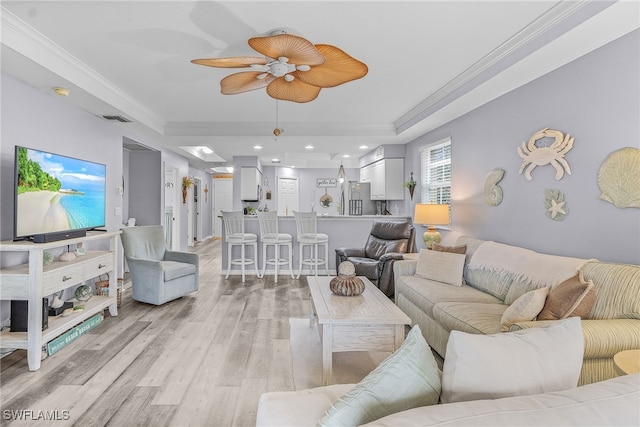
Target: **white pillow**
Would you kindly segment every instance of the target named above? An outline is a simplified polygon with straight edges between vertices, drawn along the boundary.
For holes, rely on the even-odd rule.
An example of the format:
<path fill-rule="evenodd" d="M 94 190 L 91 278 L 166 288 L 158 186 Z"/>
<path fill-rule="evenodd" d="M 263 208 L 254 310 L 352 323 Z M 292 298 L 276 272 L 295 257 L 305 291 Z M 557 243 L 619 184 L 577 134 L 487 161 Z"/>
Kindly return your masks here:
<path fill-rule="evenodd" d="M 549 291 L 549 287 L 543 287 L 536 290 L 525 293 L 516 299 L 504 312 L 501 321 L 502 331 L 508 331 L 510 325 L 517 322 L 534 320 L 544 307 Z"/>
<path fill-rule="evenodd" d="M 582 367 L 584 349 L 582 328 L 580 318 L 575 317 L 555 322 L 548 326 L 492 335 L 471 334 L 452 330 L 448 341 L 443 370 L 441 402 L 445 403 L 526 395 L 565 390 L 576 387 Z"/>
<path fill-rule="evenodd" d="M 440 374 L 435 359 L 418 326 L 412 328 L 402 346 L 386 359 L 351 390 L 345 394 L 336 402 L 332 406 L 318 423 L 318 426 L 356 426 L 370 422 L 391 414 L 417 407 L 438 404 L 441 388 Z"/>
<path fill-rule="evenodd" d="M 416 267 L 415 275 L 423 278 L 457 286 L 461 286 L 463 282 L 463 272 L 465 259 L 465 255 L 448 252 L 443 252 L 424 249 L 421 249 L 418 259 Z"/>

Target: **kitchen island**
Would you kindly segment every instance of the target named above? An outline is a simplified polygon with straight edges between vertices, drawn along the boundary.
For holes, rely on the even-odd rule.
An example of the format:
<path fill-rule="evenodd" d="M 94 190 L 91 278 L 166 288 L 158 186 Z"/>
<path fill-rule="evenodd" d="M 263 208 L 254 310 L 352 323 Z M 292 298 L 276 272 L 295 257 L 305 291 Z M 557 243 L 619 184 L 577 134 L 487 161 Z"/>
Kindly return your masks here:
<path fill-rule="evenodd" d="M 411 217 L 390 215 L 366 215 L 358 216 L 336 215 L 318 215 L 318 223 L 317 228 L 319 233 L 326 233 L 329 237 L 329 258 L 328 262 L 330 275 L 336 275 L 335 254 L 335 248 L 344 247 L 364 247 L 374 221 L 412 221 Z M 299 249 L 296 239 L 296 225 L 294 216 L 279 216 L 279 233 L 290 233 L 293 237 L 293 263 L 294 275 L 297 274 L 299 262 L 298 253 Z M 253 233 L 260 237 L 259 223 L 256 215 L 245 215 L 245 232 Z M 226 242 L 224 238 L 224 224 L 223 227 L 222 274 L 227 275 L 227 255 Z M 261 272 L 262 266 L 262 245 L 258 239 L 258 248 L 257 267 Z M 231 275 L 240 275 L 240 266 L 232 266 Z M 239 257 L 240 247 L 234 247 L 234 258 Z M 273 266 L 267 266 L 266 275 L 273 274 Z M 301 275 L 309 275 L 309 270 L 303 267 Z M 284 270 L 280 269 L 281 274 L 289 274 L 285 265 Z M 251 267 L 248 267 L 247 274 L 252 274 Z M 270 257 L 273 257 L 272 253 L 270 248 Z M 283 249 L 283 254 L 286 254 L 286 249 Z"/>

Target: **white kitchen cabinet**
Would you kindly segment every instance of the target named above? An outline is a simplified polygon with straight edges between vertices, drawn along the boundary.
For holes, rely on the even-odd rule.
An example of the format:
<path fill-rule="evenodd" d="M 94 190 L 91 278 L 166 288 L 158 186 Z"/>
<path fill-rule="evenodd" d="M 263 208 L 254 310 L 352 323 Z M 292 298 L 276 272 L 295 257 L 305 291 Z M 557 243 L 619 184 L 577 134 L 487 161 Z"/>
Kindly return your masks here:
<path fill-rule="evenodd" d="M 364 183 L 370 183 L 371 181 L 371 177 L 372 173 L 373 165 L 369 165 L 362 167 L 360 170 L 360 177 L 359 182 Z"/>
<path fill-rule="evenodd" d="M 397 158 L 380 160 L 370 165 L 361 168 L 361 182 L 371 182 L 371 200 L 404 200 L 404 159 Z M 367 168 L 366 174 L 368 181 L 363 181 L 363 172 Z"/>
<path fill-rule="evenodd" d="M 262 178 L 262 173 L 255 167 L 241 167 L 241 184 L 240 199 L 243 201 L 260 201 L 260 194 Z"/>

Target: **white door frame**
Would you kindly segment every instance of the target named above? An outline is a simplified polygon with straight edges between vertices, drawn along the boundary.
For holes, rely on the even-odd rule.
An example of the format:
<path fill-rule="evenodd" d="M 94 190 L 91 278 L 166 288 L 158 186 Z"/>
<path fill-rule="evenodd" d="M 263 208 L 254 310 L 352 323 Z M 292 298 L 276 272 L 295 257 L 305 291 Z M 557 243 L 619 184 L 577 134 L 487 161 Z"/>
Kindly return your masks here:
<path fill-rule="evenodd" d="M 172 165 L 165 163 L 165 208 L 171 206 L 173 210 L 172 239 L 171 238 L 172 244 L 171 250 L 178 250 L 180 246 L 179 237 L 179 224 L 180 204 L 179 198 L 180 186 L 178 182 L 178 169 Z"/>
<path fill-rule="evenodd" d="M 195 227 L 193 219 L 194 215 L 193 216 L 194 207 L 193 195 L 193 191 L 194 185 L 187 189 L 187 194 L 186 198 L 187 202 L 187 247 L 191 247 L 194 246 L 194 227 Z"/>
<path fill-rule="evenodd" d="M 193 235 L 194 241 L 198 241 L 202 240 L 202 217 L 201 213 L 202 201 L 202 190 L 203 186 L 201 178 L 194 177 L 193 195 L 194 205 L 194 218 L 195 220 L 193 226 L 194 226 Z"/>

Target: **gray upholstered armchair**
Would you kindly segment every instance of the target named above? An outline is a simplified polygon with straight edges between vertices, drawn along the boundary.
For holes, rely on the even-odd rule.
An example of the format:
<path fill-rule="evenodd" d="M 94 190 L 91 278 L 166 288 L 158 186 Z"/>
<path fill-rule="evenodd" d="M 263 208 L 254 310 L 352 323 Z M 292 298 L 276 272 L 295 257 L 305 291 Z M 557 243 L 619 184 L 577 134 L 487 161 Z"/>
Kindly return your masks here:
<path fill-rule="evenodd" d="M 160 305 L 183 296 L 198 289 L 199 277 L 199 258 L 197 254 L 184 252 L 168 251 L 165 247 L 165 236 L 162 225 L 123 228 L 121 237 L 132 280 L 132 296 L 134 300 L 151 304 Z"/>
<path fill-rule="evenodd" d="M 376 220 L 373 224 L 368 238 L 364 248 L 336 248 L 336 269 L 342 261 L 348 260 L 354 264 L 357 275 L 365 276 L 389 297 L 394 297 L 394 291 L 393 262 L 403 259 L 403 254 L 415 252 L 415 229 L 411 222 L 383 221 Z"/>

